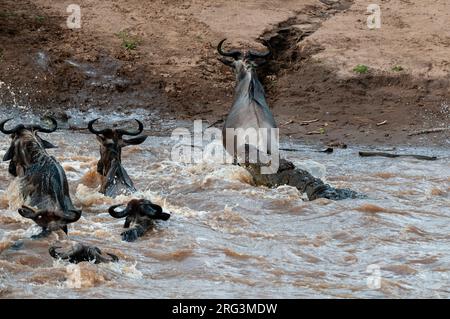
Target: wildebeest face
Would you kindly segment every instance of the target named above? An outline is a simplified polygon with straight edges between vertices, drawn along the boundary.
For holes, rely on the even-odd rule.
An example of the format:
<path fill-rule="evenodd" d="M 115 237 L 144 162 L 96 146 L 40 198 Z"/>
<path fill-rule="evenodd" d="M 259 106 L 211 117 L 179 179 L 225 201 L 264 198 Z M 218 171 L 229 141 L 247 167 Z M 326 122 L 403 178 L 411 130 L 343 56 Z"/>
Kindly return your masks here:
<path fill-rule="evenodd" d="M 57 147 L 51 143 L 41 138 L 37 133 L 42 132 L 50 133 L 55 131 L 57 127 L 56 119 L 51 119 L 53 123 L 54 127 L 49 129 L 36 125 L 25 125 L 21 124 L 10 130 L 5 129 L 5 123 L 9 121 L 10 119 L 0 122 L 0 131 L 11 136 L 11 143 L 6 153 L 4 154 L 3 161 L 10 161 L 9 171 L 12 175 L 17 176 L 23 173 L 23 168 L 33 163 L 36 157 L 45 149 Z"/>
<path fill-rule="evenodd" d="M 96 264 L 101 263 L 116 262 L 120 259 L 116 255 L 108 253 L 107 252 L 105 256 L 102 252 L 98 247 L 92 246 L 87 246 L 80 243 L 76 243 L 75 245 L 67 250 L 61 250 L 61 247 L 53 246 L 49 247 L 49 252 L 52 257 L 56 259 L 68 260 L 69 262 L 77 264 L 77 263 L 85 261 L 89 262 L 93 262 Z"/>
<path fill-rule="evenodd" d="M 123 205 L 115 205 L 110 207 L 109 210 L 110 215 L 115 218 L 121 218 L 129 216 L 136 216 L 143 217 L 155 220 L 158 219 L 163 220 L 167 220 L 170 218 L 170 214 L 163 212 L 161 206 L 157 205 L 146 199 L 134 199 L 129 202 L 125 208 L 123 208 Z"/>
<path fill-rule="evenodd" d="M 61 228 L 67 233 L 66 225 L 74 222 L 78 221 L 81 216 L 81 211 L 77 210 L 70 210 L 66 212 L 55 211 L 45 210 L 41 210 L 37 211 L 30 207 L 23 205 L 18 211 L 21 216 L 25 218 L 31 219 L 38 225 L 42 227 L 53 231 Z"/>
<path fill-rule="evenodd" d="M 127 204 L 125 208 L 121 207 L 124 205 L 115 205 L 110 207 L 109 210 L 110 215 L 115 218 L 122 218 L 126 217 L 124 228 L 129 228 L 133 223 L 135 227 L 126 231 L 121 234 L 123 240 L 131 242 L 144 235 L 147 230 L 152 228 L 154 220 L 168 220 L 171 215 L 167 213 L 163 212 L 162 208 L 158 205 L 154 204 L 150 201 L 145 199 L 133 199 Z"/>
<path fill-rule="evenodd" d="M 262 65 L 267 62 L 264 60 L 272 54 L 270 50 L 264 53 L 261 53 L 253 51 L 242 52 L 238 50 L 223 51 L 222 46 L 226 39 L 223 39 L 218 45 L 217 49 L 219 53 L 222 57 L 219 58 L 219 60 L 226 65 L 232 67 L 235 71 L 236 75 L 242 74 L 242 71 L 250 71 L 254 68 Z M 268 47 L 268 43 L 263 43 Z"/>
<path fill-rule="evenodd" d="M 93 125 L 98 119 L 90 121 L 88 127 L 91 132 L 95 134 L 100 144 L 100 160 L 98 161 L 97 168 L 98 173 L 103 176 L 107 176 L 113 162 L 114 160 L 121 164 L 121 151 L 123 147 L 130 145 L 137 145 L 142 143 L 146 140 L 147 136 L 143 135 L 135 138 L 127 139 L 123 139 L 123 135 L 136 136 L 142 133 L 143 129 L 143 125 L 140 121 L 136 120 L 139 126 L 138 131 L 132 131 L 120 129 L 114 129 L 94 130 Z"/>

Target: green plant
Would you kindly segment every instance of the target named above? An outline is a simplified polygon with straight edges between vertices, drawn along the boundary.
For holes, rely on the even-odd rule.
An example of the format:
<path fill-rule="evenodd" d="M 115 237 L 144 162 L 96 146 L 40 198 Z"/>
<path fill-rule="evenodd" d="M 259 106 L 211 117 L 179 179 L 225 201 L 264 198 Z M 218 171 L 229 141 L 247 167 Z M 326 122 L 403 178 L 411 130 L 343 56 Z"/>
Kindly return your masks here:
<path fill-rule="evenodd" d="M 139 43 L 139 40 L 135 37 L 130 36 L 128 32 L 126 31 L 120 31 L 117 35 L 122 41 L 122 47 L 123 47 L 127 50 L 136 50 Z"/>
<path fill-rule="evenodd" d="M 359 64 L 352 70 L 355 72 L 360 74 L 364 74 L 368 73 L 369 69 L 369 67 L 365 65 L 361 64 Z"/>
<path fill-rule="evenodd" d="M 392 68 L 391 70 L 395 72 L 400 72 L 404 70 L 405 69 L 401 66 L 397 65 L 393 67 Z"/>
<path fill-rule="evenodd" d="M 17 17 L 17 13 L 8 11 L 1 11 L 0 14 L 0 18 L 4 18 Z"/>
<path fill-rule="evenodd" d="M 36 19 L 39 23 L 43 23 L 45 19 L 45 17 L 43 16 L 36 16 Z"/>

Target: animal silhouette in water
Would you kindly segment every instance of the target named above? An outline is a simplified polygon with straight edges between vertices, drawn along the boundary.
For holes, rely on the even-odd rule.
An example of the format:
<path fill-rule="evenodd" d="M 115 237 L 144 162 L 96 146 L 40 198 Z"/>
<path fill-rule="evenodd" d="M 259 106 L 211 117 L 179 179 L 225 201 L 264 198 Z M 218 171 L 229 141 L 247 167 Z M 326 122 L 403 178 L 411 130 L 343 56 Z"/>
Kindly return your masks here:
<path fill-rule="evenodd" d="M 271 154 L 271 150 L 278 148 L 278 141 L 273 135 L 277 129 L 277 125 L 267 103 L 263 86 L 260 82 L 256 72 L 256 68 L 265 63 L 267 58 L 271 55 L 271 50 L 262 53 L 249 50 L 245 52 L 237 50 L 224 51 L 222 47 L 225 39 L 218 44 L 217 51 L 222 57 L 218 60 L 233 69 L 236 77 L 236 81 L 233 105 L 227 116 L 222 130 L 223 144 L 228 153 L 238 162 L 247 162 L 250 150 L 254 151 L 257 156 Z M 254 133 L 254 139 L 247 137 Z M 255 161 L 259 158 L 255 156 Z"/>
<path fill-rule="evenodd" d="M 97 165 L 97 171 L 102 177 L 102 182 L 100 192 L 110 197 L 115 197 L 123 194 L 128 195 L 136 191 L 133 183 L 126 171 L 122 165 L 122 148 L 131 145 L 137 145 L 142 143 L 146 140 L 147 136 L 143 135 L 139 136 L 143 131 L 144 128 L 142 123 L 138 120 L 135 121 L 138 123 L 138 129 L 135 131 L 120 129 L 114 129 L 108 128 L 100 130 L 95 129 L 93 125 L 99 119 L 95 119 L 89 122 L 88 127 L 89 131 L 96 135 L 98 140 L 100 143 L 100 158 Z M 138 137 L 128 139 L 123 138 L 125 135 Z"/>
<path fill-rule="evenodd" d="M 223 51 L 224 38 L 217 46 L 217 51 L 222 56 L 218 59 L 226 65 L 233 68 L 236 78 L 236 83 L 233 104 L 224 124 L 222 132 L 223 138 L 223 144 L 228 153 L 232 155 L 236 163 L 246 168 L 252 174 L 255 185 L 263 185 L 269 187 L 277 187 L 281 185 L 288 185 L 296 187 L 301 193 L 305 192 L 310 200 L 321 198 L 327 198 L 335 200 L 358 197 L 357 193 L 348 189 L 336 189 L 313 176 L 308 172 L 295 167 L 294 163 L 279 158 L 278 145 L 278 139 L 271 134 L 277 127 L 276 123 L 267 103 L 263 86 L 258 79 L 256 72 L 256 68 L 267 62 L 267 58 L 271 55 L 271 49 L 263 53 L 251 51 L 244 52 L 239 50 Z M 249 143 L 246 133 L 242 136 L 236 133 L 238 129 L 245 130 L 253 129 L 257 132 L 261 132 L 261 128 L 268 131 L 266 135 L 258 135 L 257 143 Z M 267 169 L 270 162 L 270 170 Z M 271 46 L 265 43 L 267 47 Z"/>
<path fill-rule="evenodd" d="M 154 204 L 149 200 L 143 199 L 133 199 L 127 204 L 125 208 L 119 209 L 125 205 L 115 205 L 110 207 L 109 210 L 110 215 L 115 218 L 122 218 L 126 217 L 124 228 L 130 228 L 130 226 L 135 226 L 121 234 L 123 240 L 126 241 L 131 242 L 144 235 L 149 229 L 153 228 L 155 220 L 163 220 L 165 221 L 169 219 L 171 215 L 167 213 L 163 212 L 162 208 L 158 205 Z"/>
<path fill-rule="evenodd" d="M 0 124 L 0 131 L 11 136 L 11 144 L 4 156 L 2 161 L 10 161 L 8 172 L 19 179 L 19 190 L 25 204 L 19 211 L 22 216 L 34 220 L 42 229 L 41 233 L 32 237 L 34 239 L 46 236 L 57 229 L 61 229 L 67 233 L 67 224 L 78 221 L 81 216 L 81 211 L 75 208 L 70 197 L 67 179 L 63 168 L 55 158 L 47 153 L 46 149 L 55 148 L 53 144 L 41 138 L 37 133 L 51 133 L 57 130 L 57 121 L 51 117 L 52 127 L 46 128 L 39 125 L 30 125 L 20 124 L 10 129 L 6 129 L 4 125 L 12 119 L 3 120 Z"/>
<path fill-rule="evenodd" d="M 98 247 L 84 245 L 80 243 L 77 243 L 69 249 L 61 252 L 61 247 L 53 246 L 49 248 L 49 253 L 53 258 L 58 259 L 67 260 L 71 263 L 88 262 L 92 262 L 96 264 L 103 263 L 116 262 L 120 259 L 116 255 L 108 253 L 106 253 L 106 257 Z"/>

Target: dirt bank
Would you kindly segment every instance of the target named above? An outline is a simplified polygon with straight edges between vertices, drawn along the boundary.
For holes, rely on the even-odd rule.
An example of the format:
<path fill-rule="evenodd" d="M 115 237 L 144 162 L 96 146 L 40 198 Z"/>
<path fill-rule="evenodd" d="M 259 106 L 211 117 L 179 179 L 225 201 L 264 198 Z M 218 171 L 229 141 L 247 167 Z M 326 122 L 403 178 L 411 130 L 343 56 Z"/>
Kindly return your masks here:
<path fill-rule="evenodd" d="M 370 30 L 366 24 L 368 2 L 357 0 L 326 1 L 310 0 L 280 1 L 237 1 L 159 0 L 146 2 L 121 0 L 102 2 L 83 0 L 77 1 L 81 9 L 81 29 L 67 29 L 67 7 L 72 1 L 29 0 L 21 1 L 3 0 L 0 8 L 0 104 L 8 107 L 41 109 L 53 113 L 63 120 L 68 117 L 63 111 L 72 108 L 86 110 L 93 108 L 131 112 L 133 108 L 145 108 L 163 118 L 204 119 L 219 126 L 232 101 L 234 78 L 231 72 L 216 60 L 215 44 L 226 36 L 230 46 L 262 48 L 257 40 L 268 39 L 275 51 L 274 60 L 259 73 L 267 89 L 269 102 L 284 135 L 313 142 L 375 143 L 395 144 L 399 143 L 449 145 L 449 131 L 423 135 L 408 136 L 411 132 L 431 128 L 449 126 L 449 83 L 450 29 L 444 27 L 450 15 L 450 5 L 444 1 L 434 1 L 425 8 L 419 0 L 381 1 L 382 29 Z M 366 74 L 352 71 L 359 64 L 367 66 Z M 306 125 L 308 120 L 318 120 Z"/>

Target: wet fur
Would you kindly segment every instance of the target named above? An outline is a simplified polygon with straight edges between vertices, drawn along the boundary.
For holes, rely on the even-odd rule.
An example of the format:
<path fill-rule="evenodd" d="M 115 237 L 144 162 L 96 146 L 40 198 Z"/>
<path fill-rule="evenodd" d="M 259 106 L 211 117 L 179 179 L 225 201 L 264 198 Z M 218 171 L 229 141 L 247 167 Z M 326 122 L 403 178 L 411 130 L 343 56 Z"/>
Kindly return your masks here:
<path fill-rule="evenodd" d="M 129 145 L 135 145 L 143 143 L 148 136 L 142 136 L 125 140 L 114 130 L 110 129 L 103 134 L 97 135 L 97 138 L 100 143 L 100 158 L 97 164 L 97 171 L 102 177 L 102 184 L 100 190 L 100 192 L 110 197 L 115 197 L 122 194 L 127 195 L 134 193 L 136 189 L 131 179 L 121 163 L 122 163 L 121 155 L 122 147 Z"/>
<path fill-rule="evenodd" d="M 46 152 L 45 147 L 55 147 L 48 142 L 43 140 L 34 132 L 25 129 L 12 135 L 13 140 L 4 160 L 10 160 L 9 168 L 9 172 L 20 179 L 19 182 L 20 193 L 25 203 L 35 209 L 25 206 L 18 211 L 27 218 L 33 219 L 38 225 L 42 227 L 42 234 L 37 236 L 40 237 L 60 228 L 67 232 L 67 224 L 77 221 L 81 217 L 81 212 L 74 207 L 70 197 L 68 183 L 64 170 L 57 160 Z"/>
<path fill-rule="evenodd" d="M 105 254 L 108 256 L 104 256 L 101 250 L 97 247 L 92 246 L 88 246 L 78 243 L 72 247 L 68 250 L 64 251 L 60 251 L 61 247 L 53 246 L 49 248 L 49 253 L 53 258 L 58 259 L 67 260 L 71 263 L 88 262 L 92 262 L 96 264 L 103 263 L 116 262 L 120 259 L 116 255 L 108 253 Z"/>
<path fill-rule="evenodd" d="M 258 79 L 256 72 L 251 61 L 238 60 L 231 63 L 236 75 L 236 87 L 234 97 L 234 101 L 230 111 L 225 121 L 222 133 L 223 135 L 223 144 L 229 153 L 235 157 L 237 149 L 242 147 L 241 142 L 237 141 L 238 145 L 235 145 L 235 149 L 227 149 L 226 140 L 226 129 L 231 128 L 236 129 L 240 128 L 245 130 L 251 128 L 257 129 L 261 128 L 265 128 L 269 129 L 278 127 L 266 101 L 264 88 Z M 271 142 L 269 137 L 265 142 L 268 151 L 271 149 Z"/>
<path fill-rule="evenodd" d="M 125 209 L 120 212 L 118 212 L 114 209 L 122 205 L 111 206 L 109 209 L 111 216 L 115 218 L 121 218 L 126 217 L 124 228 L 130 228 L 130 226 L 135 226 L 121 234 L 123 240 L 130 242 L 134 241 L 141 237 L 149 230 L 153 228 L 155 220 L 167 220 L 170 218 L 170 214 L 163 212 L 160 206 L 152 203 L 151 201 L 143 199 L 132 199 L 127 205 Z"/>

